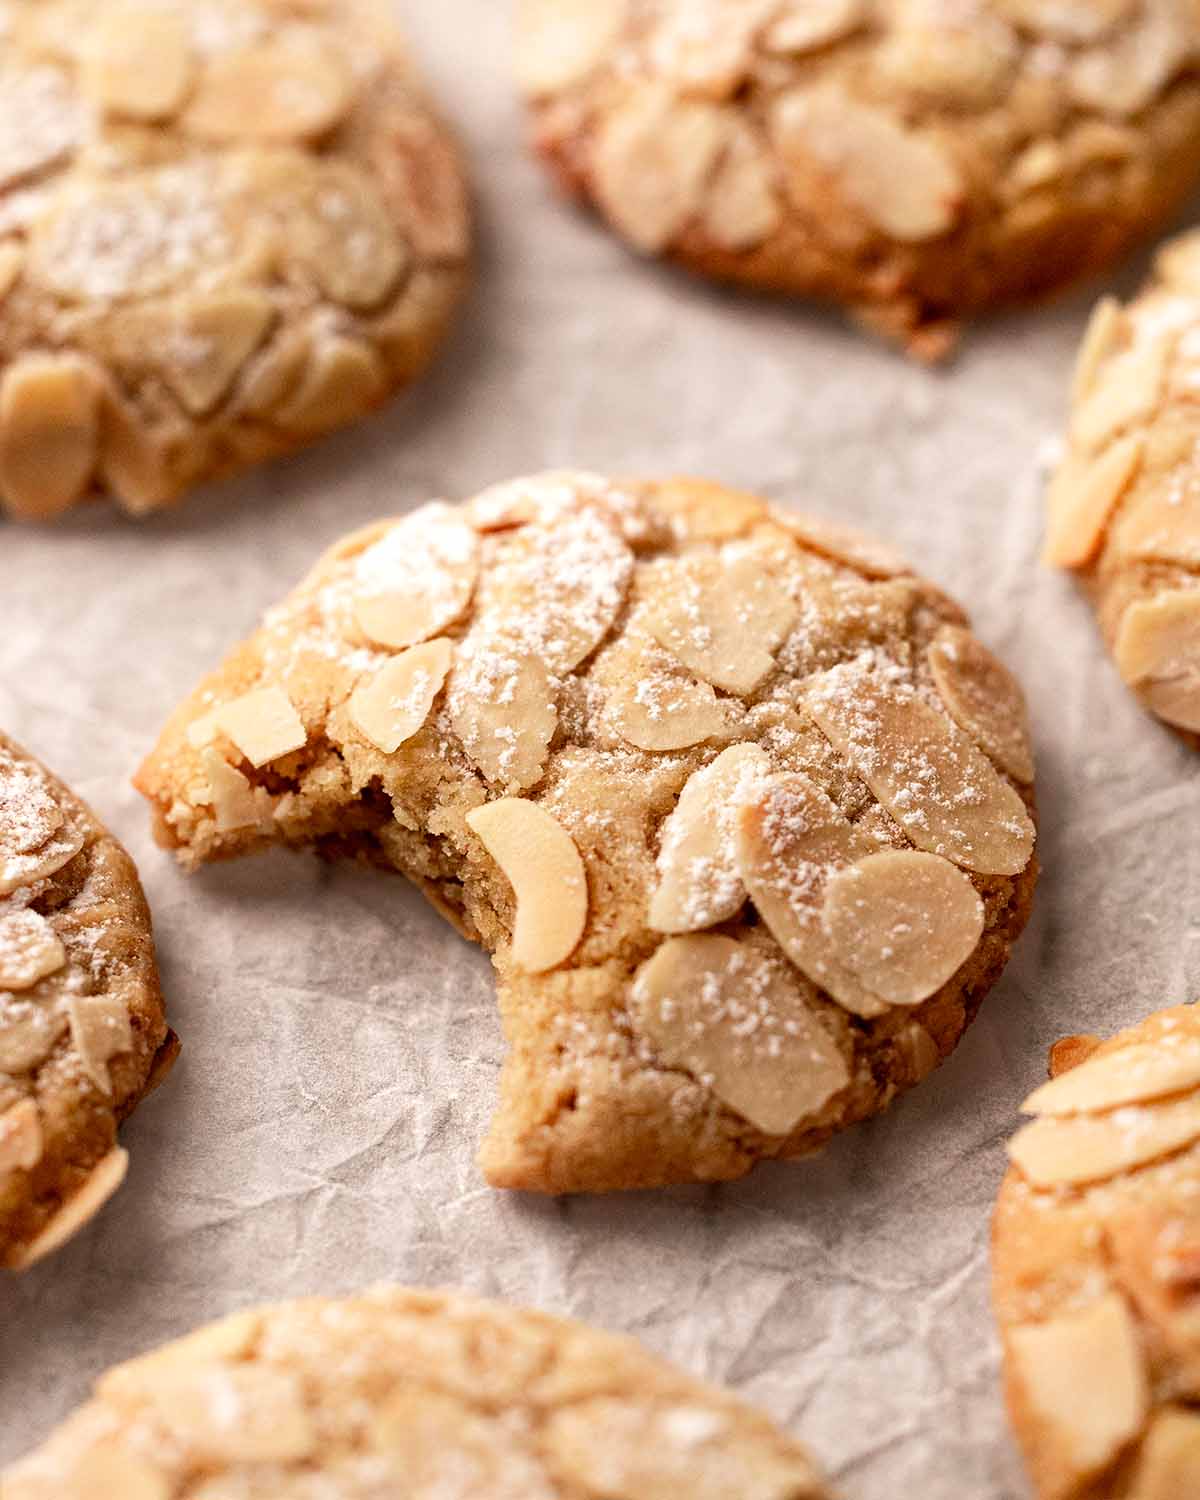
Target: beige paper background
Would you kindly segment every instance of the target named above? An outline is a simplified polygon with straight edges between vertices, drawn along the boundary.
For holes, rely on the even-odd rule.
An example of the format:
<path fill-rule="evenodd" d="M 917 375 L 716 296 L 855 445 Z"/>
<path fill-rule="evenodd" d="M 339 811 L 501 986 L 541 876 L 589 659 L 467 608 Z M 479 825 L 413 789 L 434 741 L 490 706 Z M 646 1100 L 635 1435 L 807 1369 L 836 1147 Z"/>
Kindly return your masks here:
<path fill-rule="evenodd" d="M 0 1461 L 17 1455 L 74 1406 L 105 1365 L 248 1302 L 391 1280 L 462 1285 L 638 1334 L 653 1348 L 763 1404 L 811 1446 L 851 1500 L 1006 1500 L 1026 1494 L 1003 1418 L 987 1292 L 988 1218 L 1018 1100 L 1041 1076 L 1045 1047 L 1063 1032 L 1111 1028 L 1200 992 L 1200 763 L 1139 712 L 1118 683 L 1071 582 L 1038 569 L 1039 467 L 1062 414 L 1066 376 L 1092 293 L 986 326 L 947 371 L 920 370 L 819 312 L 723 293 L 630 257 L 590 220 L 557 200 L 523 149 L 509 81 L 507 6 L 499 0 L 409 0 L 415 47 L 470 148 L 480 206 L 481 271 L 472 306 L 431 379 L 374 421 L 297 459 L 196 497 L 176 514 L 136 526 L 100 508 L 49 532 L 0 526 L 0 721 L 86 795 L 136 856 L 154 909 L 170 1013 L 185 1048 L 173 1079 L 127 1126 L 131 1179 L 99 1222 L 48 1264 L 0 1283 Z M 1039 754 L 1044 875 L 1034 922 L 958 1056 L 887 1118 L 847 1135 L 813 1162 L 762 1169 L 742 1184 L 570 1201 L 526 1200 L 489 1191 L 472 1162 L 494 1095 L 502 1046 L 487 965 L 398 880 L 277 855 L 185 878 L 153 844 L 128 776 L 176 701 L 341 532 L 440 494 L 459 498 L 503 476 L 560 464 L 631 472 L 695 471 L 879 529 L 964 602 L 1028 687 Z"/>

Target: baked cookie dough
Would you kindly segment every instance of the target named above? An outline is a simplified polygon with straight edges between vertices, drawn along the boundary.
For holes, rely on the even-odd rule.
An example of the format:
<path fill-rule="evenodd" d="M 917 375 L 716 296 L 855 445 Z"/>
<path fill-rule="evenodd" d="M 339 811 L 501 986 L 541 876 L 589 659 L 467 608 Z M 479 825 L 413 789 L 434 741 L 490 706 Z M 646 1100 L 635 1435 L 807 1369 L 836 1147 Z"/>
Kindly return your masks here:
<path fill-rule="evenodd" d="M 936 0 L 520 0 L 517 70 L 533 114 L 535 145 L 567 187 L 589 199 L 630 244 L 717 278 L 834 301 L 922 357 L 938 357 L 953 344 L 962 319 L 997 304 L 1038 296 L 1108 265 L 1171 211 L 1200 171 L 1200 26 L 1191 0 L 1005 0 L 981 7 Z"/>
<path fill-rule="evenodd" d="M 1160 1012 L 1101 1045 L 1097 1037 L 1069 1037 L 1052 1050 L 1052 1080 L 1026 1099 L 1023 1110 L 1035 1117 L 1010 1142 L 1011 1168 L 1001 1190 L 993 1223 L 994 1301 L 1003 1338 L 1009 1407 L 1040 1500 L 1186 1500 L 1200 1494 L 1200 1007 L 1184 1006 Z"/>
<path fill-rule="evenodd" d="M 1200 403 L 1200 234 L 1189 234 L 1170 243 L 1157 256 L 1155 276 L 1139 297 L 1123 309 L 1113 298 L 1104 298 L 1094 311 L 1075 368 L 1067 449 L 1048 494 L 1047 561 L 1075 571 L 1095 605 L 1102 632 L 1122 676 L 1146 708 L 1200 749 Z"/>
<path fill-rule="evenodd" d="M 148 911 L 134 866 L 125 851 L 78 798 L 13 742 L 0 733 L 0 1265 L 21 1270 L 60 1246 L 99 1210 L 124 1178 L 128 1154 L 117 1143 L 117 1126 L 170 1069 L 179 1045 L 165 1021 Z"/>
<path fill-rule="evenodd" d="M 413 378 L 433 355 L 464 285 L 469 240 L 465 191 L 456 153 L 417 83 L 382 0 L 8 0 L 0 43 L 0 514 L 47 520 L 89 497 L 107 493 L 136 515 L 173 503 L 190 487 L 290 450 L 363 415 Z"/>
<path fill-rule="evenodd" d="M 457 507 L 437 502 L 343 540 L 172 717 L 136 782 L 154 804 L 157 835 L 188 867 L 281 842 L 404 872 L 459 929 L 493 953 L 509 1050 L 482 1166 L 491 1184 L 551 1193 L 739 1177 L 760 1159 L 808 1154 L 839 1128 L 876 1113 L 948 1055 L 1002 968 L 1027 916 L 1035 880 L 1032 763 L 1019 687 L 969 631 L 961 610 L 881 545 L 702 481 L 624 483 L 571 472 L 514 480 Z"/>
<path fill-rule="evenodd" d="M 0 1477 L 1 1500 L 203 1500 L 237 1496 L 239 1500 L 377 1500 L 383 1496 L 500 1500 L 654 1500 L 679 1491 L 704 1500 L 829 1500 L 802 1449 L 755 1410 L 651 1357 L 637 1343 L 581 1324 L 458 1294 L 381 1288 L 348 1300 L 309 1299 L 241 1312 L 105 1373 L 92 1399 L 55 1432 L 41 1449 Z"/>

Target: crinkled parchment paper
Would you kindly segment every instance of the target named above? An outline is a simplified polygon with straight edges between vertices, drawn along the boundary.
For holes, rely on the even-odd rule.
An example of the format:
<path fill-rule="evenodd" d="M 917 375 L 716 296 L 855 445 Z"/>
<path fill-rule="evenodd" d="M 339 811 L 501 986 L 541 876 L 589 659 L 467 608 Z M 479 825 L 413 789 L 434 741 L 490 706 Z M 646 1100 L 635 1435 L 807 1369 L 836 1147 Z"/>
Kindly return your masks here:
<path fill-rule="evenodd" d="M 480 284 L 456 339 L 428 382 L 371 423 L 141 526 L 101 510 L 49 531 L 0 527 L 0 721 L 87 796 L 136 856 L 153 907 L 171 1019 L 185 1045 L 175 1076 L 125 1127 L 133 1162 L 127 1186 L 91 1230 L 27 1276 L 0 1281 L 0 1460 L 12 1459 L 74 1406 L 104 1366 L 246 1303 L 390 1280 L 461 1285 L 622 1330 L 768 1408 L 809 1444 L 851 1500 L 1012 1500 L 1026 1493 L 1003 1416 L 987 1288 L 989 1215 L 1018 1101 L 1043 1075 L 1045 1047 L 1063 1032 L 1113 1029 L 1156 1007 L 1200 995 L 1200 762 L 1142 714 L 1119 684 L 1071 581 L 1039 569 L 1039 465 L 1062 414 L 1066 376 L 1092 293 L 978 330 L 952 368 L 931 374 L 815 312 L 717 291 L 629 257 L 603 230 L 558 200 L 526 154 L 507 70 L 508 7 L 499 0 L 409 0 L 415 47 L 471 149 L 482 219 Z M 957 1056 L 887 1117 L 847 1134 L 813 1162 L 762 1168 L 742 1184 L 567 1201 L 526 1200 L 487 1189 L 472 1160 L 493 1101 L 502 1046 L 487 964 L 398 879 L 278 854 L 185 877 L 149 840 L 147 815 L 127 779 L 173 704 L 338 535 L 373 518 L 546 465 L 709 475 L 878 529 L 970 608 L 981 635 L 1015 667 L 1030 695 L 1038 750 L 1044 875 L 1032 926 Z"/>

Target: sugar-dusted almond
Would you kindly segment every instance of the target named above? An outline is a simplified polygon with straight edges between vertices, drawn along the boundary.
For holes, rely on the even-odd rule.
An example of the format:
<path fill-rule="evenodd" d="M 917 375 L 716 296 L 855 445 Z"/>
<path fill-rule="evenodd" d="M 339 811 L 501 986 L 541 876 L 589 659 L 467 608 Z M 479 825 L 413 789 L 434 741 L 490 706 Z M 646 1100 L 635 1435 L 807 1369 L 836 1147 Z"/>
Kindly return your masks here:
<path fill-rule="evenodd" d="M 1098 1182 L 1166 1157 L 1200 1139 L 1200 1094 L 1193 1092 L 1177 1099 L 1124 1106 L 1104 1113 L 1040 1117 L 1022 1128 L 1009 1143 L 1009 1156 L 1028 1181 L 1041 1188 Z"/>
<path fill-rule="evenodd" d="M 453 644 L 443 637 L 410 648 L 388 661 L 355 689 L 348 703 L 349 715 L 356 728 L 383 753 L 391 754 L 420 730 L 426 721 L 449 672 L 453 654 Z"/>
<path fill-rule="evenodd" d="M 14 1005 L 11 1001 L 6 1007 L 3 1022 L 0 1026 L 0 1071 L 15 1075 L 31 1071 L 48 1057 L 59 1039 L 68 1029 L 67 1017 L 60 1004 L 29 997 Z"/>
<path fill-rule="evenodd" d="M 588 916 L 588 886 L 583 861 L 572 838 L 549 812 L 527 799 L 506 797 L 470 811 L 465 819 L 513 888 L 516 906 L 510 957 L 516 968 L 535 974 L 555 968 L 569 957 L 581 940 Z"/>
<path fill-rule="evenodd" d="M 344 160 L 306 162 L 288 192 L 285 253 L 308 268 L 331 299 L 355 310 L 376 308 L 395 287 L 409 260 L 378 188 L 360 167 Z"/>
<path fill-rule="evenodd" d="M 1165 589 L 1149 599 L 1139 600 L 1129 606 L 1122 617 L 1114 647 L 1114 655 L 1123 679 L 1141 693 L 1159 716 L 1184 729 L 1200 730 L 1200 588 Z"/>
<path fill-rule="evenodd" d="M 99 421 L 99 383 L 91 365 L 77 355 L 26 353 L 8 365 L 0 382 L 0 499 L 14 515 L 39 521 L 56 517 L 78 501 L 91 483 L 96 464 Z"/>
<path fill-rule="evenodd" d="M 196 416 L 211 411 L 227 395 L 240 371 L 266 336 L 276 318 L 274 303 L 265 292 L 250 288 L 234 288 L 224 291 L 194 294 L 139 314 L 156 368 L 189 412 Z"/>
<path fill-rule="evenodd" d="M 293 142 L 323 136 L 342 121 L 353 101 L 353 82 L 347 65 L 328 43 L 309 33 L 281 28 L 257 42 L 216 54 L 206 62 L 181 118 L 184 129 L 193 135 L 215 142 L 236 141 Z"/>
<path fill-rule="evenodd" d="M 558 719 L 555 690 L 542 658 L 500 639 L 469 637 L 460 650 L 448 693 L 450 721 L 468 756 L 491 784 L 510 792 L 523 791 L 536 783 L 544 772 Z"/>
<path fill-rule="evenodd" d="M 1100 548 L 1111 517 L 1137 475 L 1146 448 L 1143 434 L 1132 433 L 1117 440 L 1095 458 L 1069 454 L 1057 471 L 1047 496 L 1048 524 L 1044 555 L 1047 564 L 1068 568 L 1081 568 L 1092 562 Z"/>
<path fill-rule="evenodd" d="M 774 514 L 774 519 L 783 526 L 806 548 L 844 564 L 869 577 L 884 579 L 908 575 L 913 571 L 906 558 L 892 547 L 872 536 L 842 523 L 804 513 L 781 510 Z"/>
<path fill-rule="evenodd" d="M 44 1140 L 40 1117 L 36 1102 L 27 1096 L 0 1113 L 0 1175 L 17 1170 L 28 1171 L 35 1167 L 43 1154 Z"/>
<path fill-rule="evenodd" d="M 1024 1102 L 1021 1109 L 1027 1114 L 1056 1116 L 1105 1111 L 1126 1105 L 1150 1102 L 1166 1096 L 1200 1088 L 1200 1041 L 1183 1038 L 1163 1038 L 1156 1042 L 1128 1046 L 1087 1059 L 1035 1090 Z"/>
<path fill-rule="evenodd" d="M 967 630 L 954 624 L 941 627 L 928 650 L 928 661 L 939 695 L 951 718 L 996 765 L 1020 782 L 1033 782 L 1034 768 L 1025 697 L 1018 683 L 1002 662 Z"/>
<path fill-rule="evenodd" d="M 318 1446 L 318 1431 L 307 1410 L 303 1383 L 296 1373 L 262 1364 L 209 1364 L 194 1368 L 180 1361 L 171 1367 L 163 1366 L 140 1389 L 141 1398 L 156 1426 L 162 1426 L 172 1447 L 186 1455 L 189 1463 L 196 1466 L 296 1464 L 311 1456 Z M 237 1420 L 229 1420 L 229 1412 L 237 1412 Z"/>
<path fill-rule="evenodd" d="M 1167 1406 L 1155 1412 L 1140 1449 L 1133 1474 L 1131 1494 L 1135 1500 L 1180 1500 L 1184 1497 L 1200 1493 L 1200 1414 L 1180 1406 Z"/>
<path fill-rule="evenodd" d="M 663 828 L 657 863 L 657 883 L 651 896 L 647 920 L 649 927 L 664 933 L 681 933 L 699 930 L 735 916 L 747 897 L 737 865 L 734 817 L 739 806 L 761 778 L 770 773 L 770 759 L 757 744 L 746 743 L 727 747 L 709 765 L 691 775 Z"/>
<path fill-rule="evenodd" d="M 1021 798 L 949 718 L 918 695 L 907 672 L 878 653 L 866 653 L 815 678 L 805 700 L 813 719 L 919 848 L 942 855 L 980 874 L 1014 874 L 1024 869 L 1032 855 L 1035 831 Z"/>
<path fill-rule="evenodd" d="M 254 767 L 258 768 L 304 747 L 307 741 L 306 730 L 287 693 L 277 685 L 273 684 L 252 691 L 220 706 L 215 712 L 214 719 L 217 726 Z"/>
<path fill-rule="evenodd" d="M 359 557 L 355 571 L 354 613 L 361 631 L 375 644 L 393 649 L 409 647 L 438 634 L 459 619 L 470 605 L 479 571 L 478 542 L 474 531 L 446 503 L 432 502 L 402 520 Z"/>
<path fill-rule="evenodd" d="M 17 910 L 0 918 L 0 990 L 20 991 L 31 988 L 41 979 L 60 970 L 66 962 L 66 952 L 59 937 L 45 917 L 31 908 Z"/>
<path fill-rule="evenodd" d="M 1172 344 L 1168 337 L 1146 338 L 1103 362 L 1095 374 L 1089 393 L 1075 410 L 1071 425 L 1071 439 L 1084 453 L 1095 453 L 1116 436 L 1151 416 L 1161 401 Z"/>
<path fill-rule="evenodd" d="M 763 33 L 763 43 L 768 50 L 775 53 L 800 55 L 829 45 L 854 32 L 869 19 L 870 7 L 866 0 L 786 0 Z"/>
<path fill-rule="evenodd" d="M 734 729 L 735 717 L 725 700 L 719 699 L 711 686 L 688 673 L 649 636 L 632 630 L 602 659 L 596 674 L 605 694 L 605 712 L 615 731 L 630 744 L 647 751 L 665 752 L 728 738 Z"/>
<path fill-rule="evenodd" d="M 630 0 L 518 0 L 516 19 L 516 61 L 518 81 L 523 91 L 534 96 L 556 92 L 581 81 L 601 62 L 623 32 Z"/>
<path fill-rule="evenodd" d="M 767 1135 L 785 1135 L 825 1105 L 850 1079 L 846 1064 L 833 1038 L 816 1017 L 811 987 L 794 970 L 760 948 L 725 936 L 705 934 L 669 938 L 637 972 L 630 995 L 630 1014 L 634 1027 L 665 1065 L 685 1067 L 709 1086 L 718 1098 Z"/>
<path fill-rule="evenodd" d="M 97 1163 L 84 1183 L 57 1211 L 36 1237 L 9 1258 L 9 1265 L 16 1270 L 25 1269 L 60 1247 L 96 1215 L 121 1184 L 128 1169 L 128 1154 L 122 1147 L 115 1147 Z"/>
<path fill-rule="evenodd" d="M 0 754 L 0 896 L 8 895 L 20 887 L 51 875 L 68 863 L 83 847 L 85 836 L 82 821 L 66 812 L 39 768 Z"/>
<path fill-rule="evenodd" d="M 238 769 L 227 762 L 216 748 L 209 746 L 201 751 L 201 759 L 206 785 L 198 800 L 208 802 L 214 809 L 218 831 L 226 832 L 254 826 L 260 822 L 260 807 L 251 783 Z"/>
<path fill-rule="evenodd" d="M 161 121 L 174 114 L 184 101 L 193 74 L 194 60 L 188 26 L 180 13 L 132 1 L 109 8 L 97 16 L 94 31 L 84 49 L 83 83 L 88 94 L 104 111 L 138 120 Z"/>
<path fill-rule="evenodd" d="M 983 930 L 983 904 L 969 880 L 954 865 L 939 856 L 912 850 L 888 850 L 870 855 L 828 877 L 820 921 L 838 955 L 871 993 L 893 1005 L 917 1005 L 940 988 L 974 952 Z"/>
<path fill-rule="evenodd" d="M 383 364 L 376 350 L 359 339 L 322 332 L 312 341 L 304 373 L 298 385 L 272 414 L 273 420 L 286 428 L 305 433 L 324 432 L 362 416 L 377 405 L 388 385 Z"/>
<path fill-rule="evenodd" d="M 128 1006 L 119 994 L 70 996 L 67 1005 L 72 1046 L 79 1057 L 84 1071 L 97 1088 L 106 1095 L 111 1094 L 111 1082 L 107 1062 L 114 1056 L 129 1050 L 134 1043 Z"/>

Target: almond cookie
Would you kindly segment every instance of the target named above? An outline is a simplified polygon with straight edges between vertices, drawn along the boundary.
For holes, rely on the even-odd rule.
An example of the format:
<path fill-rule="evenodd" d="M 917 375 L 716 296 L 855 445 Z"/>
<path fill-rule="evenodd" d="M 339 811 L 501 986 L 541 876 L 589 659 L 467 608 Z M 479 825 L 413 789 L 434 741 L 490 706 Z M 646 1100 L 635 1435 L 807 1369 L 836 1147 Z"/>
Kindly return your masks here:
<path fill-rule="evenodd" d="M 837 302 L 920 357 L 938 357 L 953 345 L 961 319 L 996 304 L 1040 295 L 1109 264 L 1171 210 L 1200 172 L 1200 19 L 1193 0 L 1002 0 L 985 7 L 951 5 L 944 0 L 520 0 L 518 74 L 532 110 L 535 144 L 567 186 L 590 200 L 629 243 L 715 277 Z"/>
<path fill-rule="evenodd" d="M 464 185 L 454 149 L 423 95 L 381 0 L 14 0 L 4 6 L 0 64 L 0 510 L 25 519 L 48 520 L 92 495 L 109 494 L 134 515 L 174 503 L 189 487 L 288 451 L 365 414 L 422 370 L 439 342 L 464 284 L 469 235 Z"/>
<path fill-rule="evenodd" d="M 165 1075 L 179 1047 L 166 1025 L 148 911 L 134 866 L 125 851 L 78 798 L 10 740 L 0 733 L 0 1264 L 21 1270 L 60 1246 L 99 1210 L 124 1178 L 128 1155 L 117 1143 L 117 1126 Z"/>
<path fill-rule="evenodd" d="M 802 1449 L 754 1409 L 648 1355 L 637 1342 L 581 1324 L 459 1294 L 379 1288 L 351 1299 L 305 1299 L 242 1312 L 110 1370 L 98 1381 L 94 1395 L 35 1453 L 0 1477 L 0 1500 L 284 1500 L 485 1497 L 491 1500 L 655 1500 L 681 1489 L 700 1500 L 821 1500 L 828 1495 Z"/>
<path fill-rule="evenodd" d="M 1008 1150 L 1013 1163 L 999 1195 L 993 1232 L 994 1300 L 1004 1342 L 1008 1404 L 1040 1500 L 1187 1500 L 1200 1494 L 1200 1007 L 1183 1006 L 1158 1013 L 1101 1045 L 1097 1037 L 1071 1037 L 1052 1050 L 1051 1081 L 1032 1093 L 1022 1108 L 1035 1118 L 1015 1135 Z"/>
<path fill-rule="evenodd" d="M 1046 560 L 1077 572 L 1095 606 L 1103 635 L 1123 678 L 1147 709 L 1200 749 L 1200 404 L 1200 233 L 1177 238 L 1158 254 L 1154 279 L 1127 308 L 1107 297 L 1097 305 L 1081 348 L 1074 377 L 1067 451 L 1049 490 Z"/>
<path fill-rule="evenodd" d="M 760 1159 L 808 1154 L 839 1128 L 879 1111 L 950 1052 L 1002 967 L 1027 915 L 1035 878 L 1032 766 L 1021 693 L 1003 666 L 970 634 L 960 609 L 879 544 L 698 480 L 618 484 L 575 472 L 514 480 L 457 507 L 438 502 L 343 540 L 174 715 L 136 782 L 154 804 L 158 837 L 189 866 L 282 842 L 404 872 L 458 928 L 493 953 L 509 1050 L 482 1168 L 493 1185 L 559 1193 L 738 1177 Z"/>

